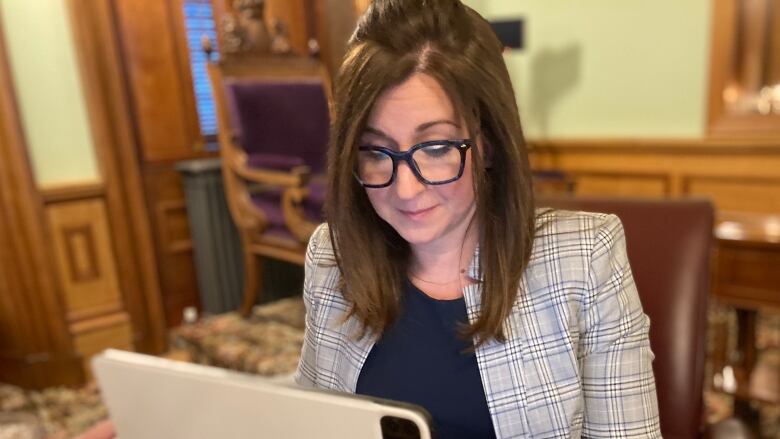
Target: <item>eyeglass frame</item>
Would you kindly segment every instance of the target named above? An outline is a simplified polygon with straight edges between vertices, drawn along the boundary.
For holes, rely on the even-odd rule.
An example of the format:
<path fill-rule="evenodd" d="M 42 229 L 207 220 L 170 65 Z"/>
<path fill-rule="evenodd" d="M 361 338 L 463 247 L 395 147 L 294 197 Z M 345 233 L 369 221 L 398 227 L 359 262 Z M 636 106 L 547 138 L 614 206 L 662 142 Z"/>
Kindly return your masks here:
<path fill-rule="evenodd" d="M 416 144 L 405 151 L 401 152 L 388 148 L 384 147 L 369 145 L 358 146 L 358 151 L 372 151 L 384 153 L 390 157 L 393 163 L 393 168 L 391 176 L 387 183 L 379 185 L 375 185 L 364 183 L 360 178 L 357 170 L 352 172 L 357 181 L 365 188 L 375 189 L 388 187 L 394 183 L 397 175 L 398 165 L 400 161 L 406 162 L 412 172 L 419 181 L 427 185 L 441 185 L 451 183 L 458 180 L 462 177 L 465 168 L 466 152 L 475 145 L 473 139 L 462 139 L 460 140 L 438 140 L 428 141 Z M 459 172 L 455 177 L 444 181 L 436 182 L 431 182 L 423 177 L 417 165 L 411 157 L 417 151 L 426 147 L 436 145 L 441 145 L 443 144 L 456 147 L 461 156 Z"/>

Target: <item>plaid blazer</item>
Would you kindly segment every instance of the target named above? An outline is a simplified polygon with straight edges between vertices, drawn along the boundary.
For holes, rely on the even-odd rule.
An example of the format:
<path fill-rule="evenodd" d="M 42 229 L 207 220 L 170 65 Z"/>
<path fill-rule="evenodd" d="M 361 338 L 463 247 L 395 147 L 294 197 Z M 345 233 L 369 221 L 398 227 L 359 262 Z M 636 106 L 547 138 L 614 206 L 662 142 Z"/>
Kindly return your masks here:
<path fill-rule="evenodd" d="M 649 319 L 643 312 L 627 259 L 623 227 L 615 215 L 547 210 L 537 213 L 538 230 L 530 260 L 521 282 L 518 298 L 505 324 L 506 342 L 490 341 L 475 351 L 488 406 L 498 438 L 661 438 L 652 362 L 654 358 L 649 342 Z M 339 271 L 336 265 L 327 225 L 323 224 L 313 234 L 306 253 L 304 297 L 307 312 L 304 344 L 295 380 L 301 385 L 354 393 L 360 371 L 376 340 L 369 335 L 358 341 L 353 336 L 361 326 L 356 318 L 342 319 L 350 306 L 338 289 Z M 480 310 L 481 288 L 478 282 L 463 289 L 468 318 L 473 322 Z M 468 273 L 479 281 L 479 252 L 477 248 Z"/>

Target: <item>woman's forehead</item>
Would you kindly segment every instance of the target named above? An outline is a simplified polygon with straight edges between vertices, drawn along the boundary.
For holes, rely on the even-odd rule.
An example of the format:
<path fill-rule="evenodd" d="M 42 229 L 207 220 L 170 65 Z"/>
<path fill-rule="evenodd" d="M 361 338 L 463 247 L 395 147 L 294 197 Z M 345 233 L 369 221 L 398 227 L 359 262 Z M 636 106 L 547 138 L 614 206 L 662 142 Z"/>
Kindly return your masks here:
<path fill-rule="evenodd" d="M 459 129 L 464 125 L 458 116 L 451 99 L 445 90 L 436 79 L 424 73 L 415 73 L 399 84 L 392 86 L 383 92 L 375 102 L 367 122 L 368 127 L 385 132 L 389 130 L 416 130 L 437 128 L 448 129 Z"/>

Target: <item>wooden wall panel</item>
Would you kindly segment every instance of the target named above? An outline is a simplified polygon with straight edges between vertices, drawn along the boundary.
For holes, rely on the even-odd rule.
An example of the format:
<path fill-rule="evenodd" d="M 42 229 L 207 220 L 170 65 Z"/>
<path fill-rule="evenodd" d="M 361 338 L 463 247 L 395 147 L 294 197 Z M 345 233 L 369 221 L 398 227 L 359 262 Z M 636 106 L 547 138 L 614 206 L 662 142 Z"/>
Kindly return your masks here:
<path fill-rule="evenodd" d="M 99 199 L 87 200 L 53 204 L 46 208 L 51 231 L 60 279 L 62 284 L 65 309 L 71 320 L 74 315 L 82 314 L 96 308 L 121 307 L 122 297 L 117 278 L 117 270 L 114 251 L 108 227 L 107 216 L 104 202 Z"/>
<path fill-rule="evenodd" d="M 90 360 L 92 356 L 108 348 L 112 348 L 132 351 L 134 348 L 131 324 L 126 314 L 114 314 L 90 321 L 72 325 L 70 329 L 73 335 L 75 350 L 83 357 L 83 367 L 87 376 L 91 377 L 91 369 Z"/>
<path fill-rule="evenodd" d="M 8 382 L 23 386 L 36 388 L 59 384 L 77 384 L 83 377 L 78 357 L 74 355 L 59 297 L 59 292 L 52 260 L 46 250 L 47 235 L 42 202 L 33 178 L 27 153 L 27 146 L 20 120 L 3 36 L 2 17 L 0 17 L 0 323 L 0 382 Z"/>
<path fill-rule="evenodd" d="M 200 134 L 197 126 L 193 126 L 192 114 L 196 114 L 191 81 L 187 83 L 185 78 L 190 78 L 189 66 L 182 63 L 188 58 L 179 52 L 185 48 L 181 47 L 176 32 L 174 7 L 175 1 L 147 0 L 118 0 L 114 2 L 121 33 L 121 42 L 133 105 L 134 118 L 140 142 L 140 150 L 145 161 L 156 161 L 177 158 L 191 154 L 199 145 Z"/>
<path fill-rule="evenodd" d="M 198 305 L 197 284 L 186 216 L 184 209 L 185 202 L 180 178 L 174 167 L 178 161 L 198 158 L 215 157 L 216 153 L 202 151 L 202 136 L 199 129 L 189 62 L 189 53 L 184 32 L 181 0 L 113 0 L 113 14 L 118 27 L 114 29 L 115 37 L 120 41 L 124 73 L 131 111 L 131 118 L 137 134 L 136 150 L 139 157 L 148 222 L 154 243 L 154 250 L 163 311 L 168 327 L 180 324 L 182 307 Z"/>
<path fill-rule="evenodd" d="M 579 195 L 604 195 L 627 196 L 658 198 L 668 196 L 670 192 L 670 185 L 667 175 L 649 175 L 618 173 L 594 173 L 577 173 L 572 175 L 575 186 L 575 193 Z"/>
<path fill-rule="evenodd" d="M 666 179 L 666 195 L 672 197 L 692 195 L 701 196 L 711 195 L 725 205 L 739 205 L 744 194 L 739 191 L 726 192 L 723 186 L 714 186 L 712 182 L 704 186 L 704 182 L 724 181 L 739 182 L 740 187 L 747 188 L 751 191 L 762 191 L 758 198 L 771 196 L 771 189 L 777 186 L 773 183 L 763 189 L 755 189 L 754 181 L 770 182 L 780 178 L 780 142 L 758 141 L 633 140 L 542 141 L 530 142 L 532 168 L 540 170 L 561 170 L 575 178 L 579 175 L 621 175 L 644 179 L 644 183 L 639 187 L 637 195 L 647 194 L 646 189 L 652 193 L 662 179 Z M 588 193 L 600 193 L 611 188 L 601 187 L 588 189 Z"/>
<path fill-rule="evenodd" d="M 162 164 L 158 166 L 148 166 L 145 171 L 144 178 L 146 184 L 147 200 L 150 212 L 154 212 L 152 223 L 155 237 L 155 248 L 160 267 L 159 272 L 163 295 L 162 299 L 168 327 L 179 325 L 182 319 L 182 310 L 189 306 L 199 306 L 199 297 L 189 224 L 180 174 L 167 165 Z"/>
<path fill-rule="evenodd" d="M 699 195 L 711 198 L 719 210 L 759 213 L 780 213 L 780 178 L 758 178 L 744 177 L 740 178 L 728 177 L 697 177 L 693 176 L 685 178 L 685 194 L 694 196 Z"/>
<path fill-rule="evenodd" d="M 358 15 L 355 4 L 350 1 L 340 0 L 317 0 L 314 7 L 317 19 L 317 35 L 322 51 L 322 59 L 328 67 L 331 77 L 336 77 L 346 51 L 346 45 L 356 26 Z"/>
<path fill-rule="evenodd" d="M 133 336 L 136 347 L 144 352 L 159 353 L 165 350 L 167 338 L 163 316 L 156 262 L 154 256 L 150 223 L 145 204 L 140 172 L 138 143 L 126 81 L 127 76 L 123 70 L 114 0 L 66 0 L 77 55 L 82 76 L 91 129 L 95 142 L 103 184 L 99 187 L 87 187 L 49 188 L 43 195 L 49 203 L 89 198 L 101 198 L 105 201 L 112 244 L 116 253 L 117 265 L 121 267 L 118 280 L 123 296 L 123 303 L 132 320 Z M 97 315 L 113 312 L 109 308 L 92 310 Z M 84 314 L 72 318 L 88 318 Z"/>

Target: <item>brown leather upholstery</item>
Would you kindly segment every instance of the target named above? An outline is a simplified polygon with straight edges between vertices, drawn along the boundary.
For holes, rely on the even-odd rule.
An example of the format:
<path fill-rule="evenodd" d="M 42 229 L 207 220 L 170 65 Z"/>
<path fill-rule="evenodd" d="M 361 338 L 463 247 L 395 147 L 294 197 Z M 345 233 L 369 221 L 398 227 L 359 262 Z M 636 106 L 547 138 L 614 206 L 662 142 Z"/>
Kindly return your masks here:
<path fill-rule="evenodd" d="M 656 357 L 653 365 L 656 379 L 663 438 L 695 438 L 701 433 L 702 421 L 706 316 L 709 290 L 710 262 L 714 215 L 712 205 L 706 200 L 645 200 L 594 198 L 546 198 L 537 199 L 537 205 L 573 210 L 614 213 L 621 219 L 625 230 L 628 254 L 637 287 L 644 309 L 651 319 L 650 340 Z"/>

